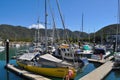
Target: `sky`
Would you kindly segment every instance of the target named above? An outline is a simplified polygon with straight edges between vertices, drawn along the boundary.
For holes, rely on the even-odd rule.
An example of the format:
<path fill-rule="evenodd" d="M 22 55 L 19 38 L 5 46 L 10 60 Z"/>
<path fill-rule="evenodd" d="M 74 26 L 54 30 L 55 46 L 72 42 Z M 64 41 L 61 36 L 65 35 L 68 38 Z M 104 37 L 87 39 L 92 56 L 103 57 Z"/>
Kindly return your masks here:
<path fill-rule="evenodd" d="M 60 8 L 62 15 L 66 28 L 67 28 L 73 31 L 82 31 L 82 14 L 84 15 L 83 18 L 83 32 L 92 33 L 90 32 L 95 32 L 104 27 L 112 24 L 116 24 L 118 21 L 117 22 L 118 4 L 118 0 L 58 0 Z M 43 29 L 44 25 L 45 19 L 45 0 L 0 0 L 0 24 L 7 24 L 17 26 L 31 27 L 35 27 L 37 24 L 38 18 L 40 22 L 40 25 Z M 56 0 L 51 0 L 47 1 L 47 12 L 48 16 L 47 17 L 47 26 L 48 28 L 52 28 L 53 24 L 53 21 L 51 16 L 50 7 L 49 5 L 51 5 L 52 11 L 54 15 L 56 26 L 58 28 L 63 28 L 61 20 L 56 3 Z"/>

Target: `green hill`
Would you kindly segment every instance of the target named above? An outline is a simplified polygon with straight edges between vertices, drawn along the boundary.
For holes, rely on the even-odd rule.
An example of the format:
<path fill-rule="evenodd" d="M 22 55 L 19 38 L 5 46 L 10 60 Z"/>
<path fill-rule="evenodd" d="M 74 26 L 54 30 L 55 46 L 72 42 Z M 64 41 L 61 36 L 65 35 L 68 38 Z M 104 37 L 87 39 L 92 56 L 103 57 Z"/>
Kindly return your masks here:
<path fill-rule="evenodd" d="M 33 41 L 35 37 L 35 31 L 37 31 L 37 30 L 33 28 L 34 29 L 30 29 L 22 26 L 16 26 L 4 24 L 0 25 L 0 37 L 5 40 L 6 39 L 10 39 L 12 41 Z M 103 40 L 105 40 L 107 35 L 114 34 L 116 34 L 117 28 L 118 25 L 118 31 L 120 35 L 120 25 L 114 24 L 111 25 L 109 25 L 102 28 L 96 32 L 95 33 L 95 37 L 96 43 L 98 40 L 98 43 L 101 39 L 102 36 L 103 38 Z M 81 39 L 88 40 L 88 36 L 90 35 L 90 40 L 93 41 L 94 37 L 94 33 L 88 34 L 84 32 L 83 33 L 78 31 L 72 31 L 68 29 L 66 29 L 67 35 L 68 37 L 67 38 L 72 41 L 75 40 L 73 41 L 78 41 L 76 40 Z M 55 32 L 55 38 L 56 38 L 60 37 L 58 38 L 62 39 L 67 36 L 64 34 L 64 30 L 62 29 L 57 29 Z M 45 30 L 44 29 L 40 29 L 40 36 L 43 36 L 41 37 L 45 36 L 45 32 L 44 32 Z M 48 31 L 48 35 L 49 37 L 52 36 L 52 30 L 50 29 L 46 30 Z"/>
<path fill-rule="evenodd" d="M 102 28 L 96 32 L 95 33 L 95 38 L 96 42 L 100 42 L 101 38 L 103 38 L 103 41 L 106 41 L 106 37 L 109 35 L 115 35 L 117 31 L 117 26 L 118 28 L 118 34 L 120 34 L 120 23 L 119 25 L 117 24 L 112 24 L 107 26 L 106 26 Z M 93 37 L 92 38 L 94 37 L 94 33 L 89 34 Z"/>
<path fill-rule="evenodd" d="M 37 31 L 37 30 L 33 28 L 34 29 L 30 29 L 22 26 L 16 26 L 4 24 L 3 24 L 1 25 L 0 26 L 0 37 L 3 39 L 10 39 L 12 41 L 33 41 L 35 36 L 35 31 Z M 80 36 L 79 35 L 77 35 L 81 33 L 77 31 L 72 32 L 71 30 L 67 29 L 66 30 L 68 38 L 72 38 L 76 39 Z M 58 32 L 58 36 L 61 38 L 59 39 L 63 39 L 64 35 L 65 37 L 64 30 L 62 29 L 57 29 L 57 31 L 55 31 L 55 37 L 57 37 L 56 33 L 57 34 Z M 44 33 L 45 30 L 43 29 L 38 30 L 40 31 L 40 36 L 43 36 L 41 37 L 45 36 L 45 31 Z M 52 36 L 52 30 L 50 29 L 47 30 L 48 31 L 48 35 L 49 37 Z M 81 37 L 86 37 L 89 35 L 87 33 L 83 33 L 83 36 Z"/>

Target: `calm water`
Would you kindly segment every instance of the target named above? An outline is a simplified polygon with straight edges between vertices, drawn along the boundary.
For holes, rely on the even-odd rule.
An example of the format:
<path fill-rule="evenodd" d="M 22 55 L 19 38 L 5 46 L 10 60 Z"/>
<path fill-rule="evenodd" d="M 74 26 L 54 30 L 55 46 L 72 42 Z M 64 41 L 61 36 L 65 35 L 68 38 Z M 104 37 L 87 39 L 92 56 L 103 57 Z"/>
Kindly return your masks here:
<path fill-rule="evenodd" d="M 4 70 L 5 63 L 6 65 L 5 58 L 5 51 L 1 53 L 0 54 L 0 80 L 26 80 L 22 78 L 9 71 L 8 72 L 5 68 Z M 83 68 L 83 70 L 78 73 L 75 79 L 76 80 L 80 79 L 82 77 L 90 72 L 96 68 L 100 66 L 100 64 L 93 63 L 89 63 L 88 65 Z M 106 76 L 104 80 L 120 80 L 120 71 L 112 71 L 107 75 L 109 76 Z M 11 59 L 11 57 L 15 55 L 15 52 L 18 50 L 14 48 L 10 48 L 10 55 L 9 53 L 10 57 L 10 63 L 15 64 L 16 64 L 16 61 Z M 50 78 L 53 80 L 62 80 L 64 79 L 54 78 Z M 20 49 L 24 49 L 27 47 L 23 47 L 19 48 L 20 51 Z"/>
<path fill-rule="evenodd" d="M 120 70 L 116 70 L 112 71 L 106 76 L 104 80 L 120 80 Z"/>

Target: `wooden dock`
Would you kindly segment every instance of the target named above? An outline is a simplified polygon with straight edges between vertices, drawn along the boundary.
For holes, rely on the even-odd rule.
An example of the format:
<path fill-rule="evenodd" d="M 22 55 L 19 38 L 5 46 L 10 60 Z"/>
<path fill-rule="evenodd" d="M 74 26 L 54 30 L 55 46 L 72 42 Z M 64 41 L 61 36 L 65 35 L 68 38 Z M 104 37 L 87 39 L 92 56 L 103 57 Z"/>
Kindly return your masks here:
<path fill-rule="evenodd" d="M 94 71 L 91 72 L 79 79 L 82 80 L 101 80 L 112 70 L 113 62 L 112 61 L 108 61 L 102 65 L 94 70 Z"/>
<path fill-rule="evenodd" d="M 16 73 L 18 73 L 16 74 L 24 77 L 30 80 L 52 80 L 50 79 L 45 77 L 37 74 L 34 74 L 25 70 L 20 69 L 16 67 L 13 66 L 15 65 L 7 64 L 6 68 Z"/>

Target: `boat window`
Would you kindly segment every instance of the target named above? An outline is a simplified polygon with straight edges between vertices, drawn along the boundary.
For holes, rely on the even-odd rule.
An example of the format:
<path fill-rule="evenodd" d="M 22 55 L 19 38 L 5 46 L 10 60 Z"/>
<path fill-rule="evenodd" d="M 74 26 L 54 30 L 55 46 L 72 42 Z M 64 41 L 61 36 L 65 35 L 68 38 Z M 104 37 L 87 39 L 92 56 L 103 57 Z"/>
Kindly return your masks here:
<path fill-rule="evenodd" d="M 69 49 L 66 50 L 69 51 Z"/>
<path fill-rule="evenodd" d="M 64 51 L 64 47 L 62 50 Z"/>
<path fill-rule="evenodd" d="M 62 50 L 65 51 L 65 49 Z"/>
<path fill-rule="evenodd" d="M 68 55 L 69 57 L 69 52 Z"/>
<path fill-rule="evenodd" d="M 66 52 L 65 55 L 66 56 L 67 56 Z"/>

